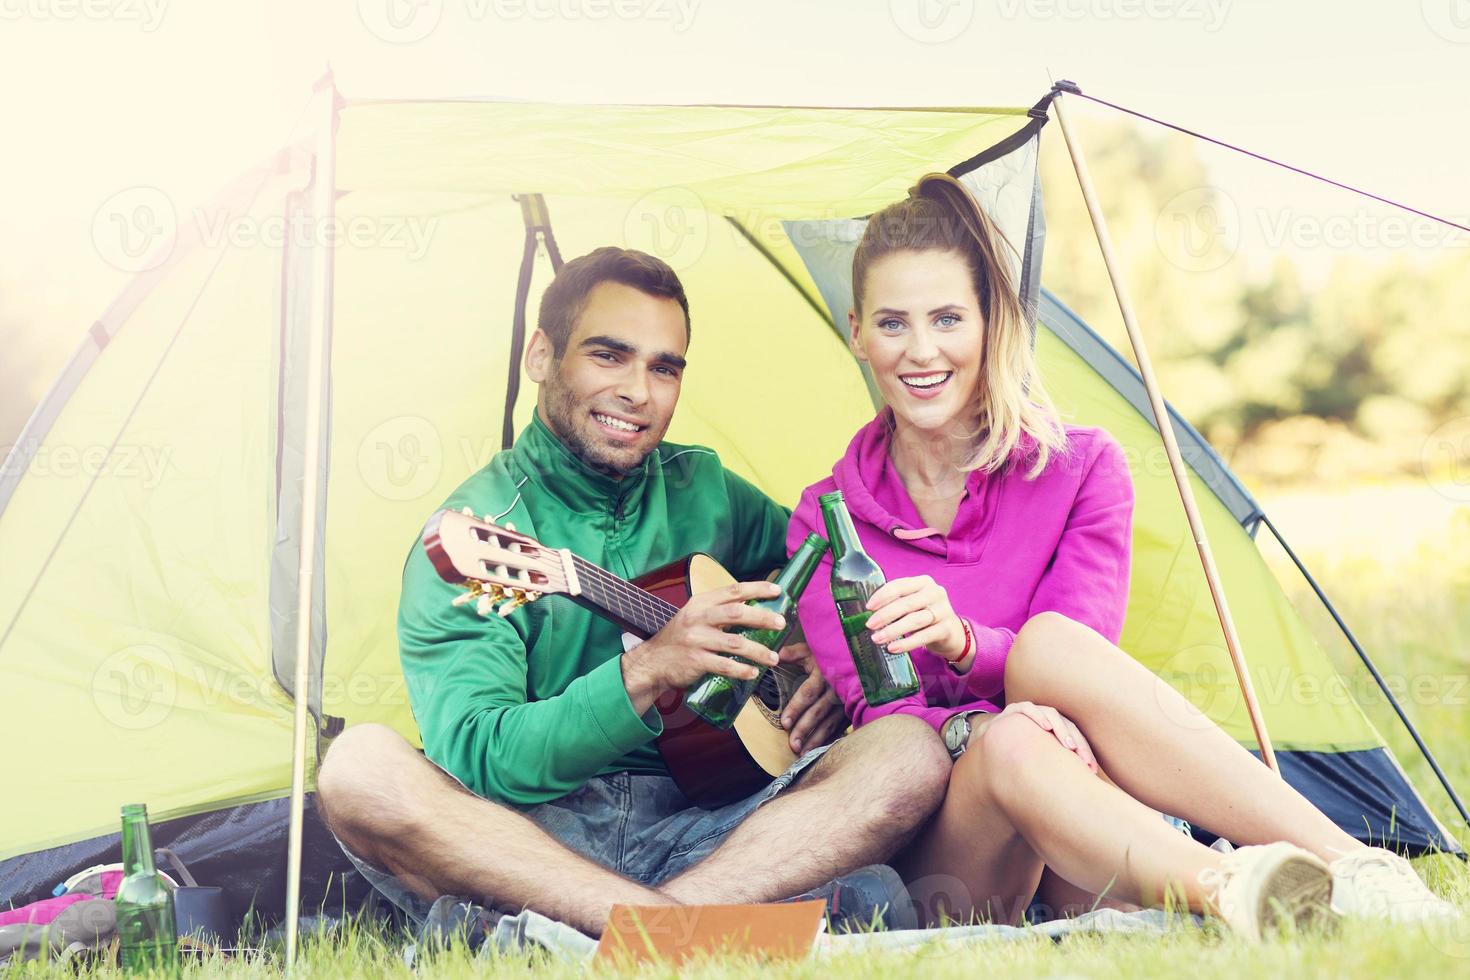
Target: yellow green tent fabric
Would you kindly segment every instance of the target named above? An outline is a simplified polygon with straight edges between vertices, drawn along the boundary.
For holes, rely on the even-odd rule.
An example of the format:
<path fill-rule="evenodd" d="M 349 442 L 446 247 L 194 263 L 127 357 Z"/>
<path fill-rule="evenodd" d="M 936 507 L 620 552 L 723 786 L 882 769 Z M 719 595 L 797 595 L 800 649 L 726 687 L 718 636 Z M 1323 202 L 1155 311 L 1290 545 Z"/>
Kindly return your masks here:
<path fill-rule="evenodd" d="M 235 227 L 286 229 L 283 245 L 269 235 L 209 237 L 204 222 L 186 222 L 160 259 L 95 323 L 0 472 L 0 707 L 11 734 L 0 819 L 0 901 L 24 900 L 105 851 L 122 802 L 146 801 L 155 820 L 179 817 L 179 841 L 199 843 L 206 866 L 282 864 L 276 844 L 235 851 L 217 839 L 231 820 L 276 843 L 290 777 L 291 696 L 286 692 L 278 561 L 294 547 L 285 516 L 300 498 L 299 391 L 304 383 L 299 324 L 315 302 L 303 263 L 330 245 L 333 264 L 319 645 L 319 717 L 387 724 L 417 739 L 397 660 L 393 626 L 401 562 L 425 519 L 452 489 L 500 448 L 512 319 L 526 231 L 517 195 L 542 195 L 560 251 L 570 257 L 607 243 L 645 249 L 675 264 L 692 298 L 692 361 L 670 439 L 713 446 L 727 463 L 785 504 L 825 472 L 875 406 L 821 299 L 821 286 L 787 236 L 788 222 L 859 217 L 900 196 L 919 174 L 949 168 L 1038 125 L 1023 109 L 867 109 L 547 105 L 474 101 L 344 102 L 335 132 L 316 132 L 249 171 L 206 213 Z M 1074 423 L 1106 425 L 1130 452 L 1137 490 L 1134 577 L 1123 646 L 1185 691 L 1241 741 L 1251 738 L 1154 425 L 1069 338 L 1087 330 L 1048 295 L 1039 309 L 1038 347 L 1049 387 Z M 1329 681 L 1335 673 L 1271 577 L 1245 528 L 1204 481 L 1196 487 L 1259 690 L 1303 674 Z M 1320 793 L 1333 793 L 1333 759 L 1365 753 L 1388 758 L 1381 739 L 1353 704 L 1263 699 L 1278 750 L 1319 759 Z M 1388 759 L 1354 799 L 1385 801 L 1410 846 L 1450 841 Z M 335 181 L 335 215 L 311 215 L 306 193 L 313 180 Z M 342 865 L 318 827 L 306 864 Z M 552 273 L 545 253 L 535 260 L 529 309 Z M 320 171 L 318 148 L 335 138 L 335 172 Z M 535 400 L 527 383 L 515 410 L 519 429 Z M 190 829 L 209 820 L 210 845 Z M 251 817 L 254 801 L 277 801 Z"/>

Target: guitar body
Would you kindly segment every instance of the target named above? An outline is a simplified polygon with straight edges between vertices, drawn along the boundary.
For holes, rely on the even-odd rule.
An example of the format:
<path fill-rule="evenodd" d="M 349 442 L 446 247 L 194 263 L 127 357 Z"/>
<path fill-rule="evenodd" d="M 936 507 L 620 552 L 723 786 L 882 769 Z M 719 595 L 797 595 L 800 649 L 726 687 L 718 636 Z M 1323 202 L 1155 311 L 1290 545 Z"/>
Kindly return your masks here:
<path fill-rule="evenodd" d="M 684 691 L 669 691 L 655 703 L 663 722 L 663 732 L 655 743 L 679 790 L 700 806 L 711 809 L 745 798 L 766 785 L 795 761 L 785 730 L 780 727 L 779 712 L 794 691 L 783 680 L 768 672 L 767 679 L 746 704 L 729 730 L 718 729 L 699 718 L 684 705 Z M 719 563 L 705 554 L 695 554 L 642 575 L 632 583 L 679 608 L 693 595 L 728 585 L 736 581 Z"/>

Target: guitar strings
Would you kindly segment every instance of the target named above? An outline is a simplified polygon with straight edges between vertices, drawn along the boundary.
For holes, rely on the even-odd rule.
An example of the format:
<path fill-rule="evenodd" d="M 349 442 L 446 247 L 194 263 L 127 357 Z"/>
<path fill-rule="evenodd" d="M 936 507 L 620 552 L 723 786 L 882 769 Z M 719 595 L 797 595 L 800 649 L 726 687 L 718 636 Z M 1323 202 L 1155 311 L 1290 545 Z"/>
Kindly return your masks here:
<path fill-rule="evenodd" d="M 662 617 L 661 621 L 636 623 L 652 633 L 658 632 L 677 611 L 678 607 L 617 576 L 583 557 L 574 555 L 573 560 L 579 576 L 586 574 L 589 579 L 606 588 L 615 604 L 621 605 L 620 598 L 625 598 L 639 607 L 639 611 L 644 611 Z M 781 663 L 768 668 L 770 672 L 778 673 L 792 680 L 804 680 L 809 674 L 789 664 Z M 634 611 L 623 607 L 620 612 L 629 613 Z M 637 620 L 631 614 L 630 619 Z"/>

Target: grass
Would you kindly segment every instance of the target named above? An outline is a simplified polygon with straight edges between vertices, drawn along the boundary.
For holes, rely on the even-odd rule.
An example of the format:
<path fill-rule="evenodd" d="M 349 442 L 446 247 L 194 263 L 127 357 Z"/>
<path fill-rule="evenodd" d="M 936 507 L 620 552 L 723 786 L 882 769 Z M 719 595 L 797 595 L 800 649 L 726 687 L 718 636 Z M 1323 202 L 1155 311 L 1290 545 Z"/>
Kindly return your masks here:
<path fill-rule="evenodd" d="M 1429 884 L 1468 913 L 1462 925 L 1444 926 L 1346 922 L 1331 934 L 1303 934 L 1250 947 L 1215 929 L 1182 929 L 1164 936 L 1077 936 L 1056 944 L 1044 939 L 992 942 L 961 948 L 934 946 L 912 951 L 836 955 L 776 965 L 735 956 L 710 957 L 681 965 L 615 971 L 593 967 L 593 975 L 730 978 L 737 977 L 970 978 L 981 972 L 990 977 L 1188 976 L 1193 980 L 1251 975 L 1304 977 L 1387 976 L 1397 980 L 1470 974 L 1470 871 L 1457 859 L 1437 855 L 1416 862 Z M 1402 688 L 1402 701 L 1457 787 L 1470 793 L 1470 788 L 1470 593 L 1470 508 L 1459 508 L 1445 528 L 1441 520 L 1425 530 L 1416 547 L 1404 549 L 1400 532 L 1392 562 L 1377 558 L 1391 549 L 1375 547 L 1370 533 L 1348 548 L 1333 528 L 1309 528 L 1299 537 L 1290 525 L 1282 525 L 1383 673 Z M 305 938 L 296 972 L 299 977 L 393 976 L 474 977 L 582 976 L 582 967 L 541 956 L 500 956 L 475 960 L 459 948 L 428 956 L 411 970 L 401 960 L 401 939 L 372 924 L 349 924 L 331 933 Z M 1463 844 L 1469 836 L 1390 708 L 1380 698 L 1364 706 L 1432 808 Z M 238 979 L 282 976 L 278 949 L 246 957 L 216 957 L 188 964 L 185 976 Z M 1282 573 L 1294 601 L 1345 672 L 1361 677 L 1361 667 L 1309 590 Z M 112 976 L 118 971 L 31 963 L 0 970 L 0 980 L 16 977 Z M 1319 510 L 1309 500 L 1302 513 Z"/>

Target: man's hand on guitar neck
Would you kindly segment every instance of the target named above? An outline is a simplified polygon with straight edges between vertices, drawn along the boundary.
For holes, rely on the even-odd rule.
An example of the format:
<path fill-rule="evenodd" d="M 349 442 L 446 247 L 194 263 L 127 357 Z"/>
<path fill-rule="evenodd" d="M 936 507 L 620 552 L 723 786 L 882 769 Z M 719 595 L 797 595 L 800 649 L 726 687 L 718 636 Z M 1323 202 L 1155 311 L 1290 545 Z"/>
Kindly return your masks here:
<path fill-rule="evenodd" d="M 745 605 L 748 600 L 774 598 L 780 592 L 773 582 L 743 582 L 692 596 L 660 632 L 622 656 L 622 676 L 634 710 L 641 715 L 647 712 L 658 698 L 671 689 L 686 689 L 709 672 L 737 679 L 753 679 L 758 673 L 754 667 L 730 658 L 733 654 L 755 663 L 773 666 L 779 661 L 779 655 L 737 633 L 724 632 L 728 627 L 774 629 L 784 628 L 784 619 L 775 613 Z"/>

